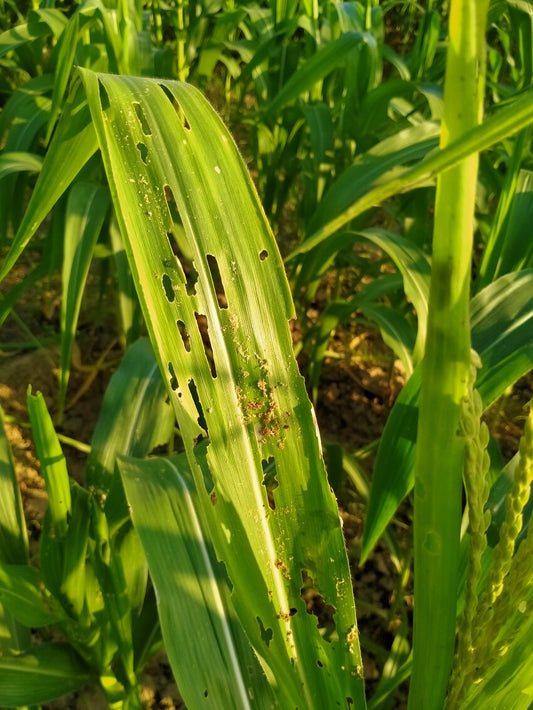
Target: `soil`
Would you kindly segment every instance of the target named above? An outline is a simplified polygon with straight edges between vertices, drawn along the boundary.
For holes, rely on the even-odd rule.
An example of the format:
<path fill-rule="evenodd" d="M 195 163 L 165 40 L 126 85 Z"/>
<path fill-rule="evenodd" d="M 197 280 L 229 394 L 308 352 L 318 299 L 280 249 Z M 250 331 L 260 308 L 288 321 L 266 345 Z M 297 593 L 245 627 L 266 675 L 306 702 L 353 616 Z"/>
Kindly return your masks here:
<path fill-rule="evenodd" d="M 47 499 L 27 420 L 26 397 L 28 385 L 43 394 L 53 416 L 56 411 L 58 363 L 59 304 L 57 282 L 31 290 L 16 306 L 17 320 L 10 317 L 0 331 L 0 403 L 7 417 L 6 430 L 13 449 L 17 475 L 21 489 L 33 560 L 37 563 L 37 544 Z M 380 437 L 390 409 L 404 382 L 403 370 L 377 334 L 355 327 L 345 328 L 334 336 L 323 368 L 318 400 L 317 417 L 324 440 L 337 442 L 353 453 Z M 358 567 L 364 515 L 363 498 L 348 484 L 343 488 L 339 501 L 348 551 L 353 573 L 368 690 L 370 694 L 375 686 L 384 660 L 378 646 L 389 650 L 395 628 L 410 621 L 413 597 L 408 574 L 403 587 L 385 544 L 379 543 L 365 566 Z M 106 386 L 121 357 L 121 351 L 116 339 L 112 305 L 103 296 L 84 306 L 76 339 L 76 348 L 64 423 L 59 432 L 84 443 L 90 440 Z M 504 457 L 509 458 L 516 450 L 524 416 L 524 404 L 531 398 L 532 380 L 531 376 L 517 383 L 512 392 L 488 413 L 487 420 L 502 442 Z M 184 708 L 165 657 L 162 653 L 145 668 L 142 679 L 142 700 L 146 708 L 173 710 Z M 393 523 L 403 554 L 408 555 L 411 511 L 408 501 L 400 510 Z M 80 697 L 72 696 L 44 707 L 50 710 L 102 707 L 101 701 L 94 695 Z M 86 455 L 71 446 L 63 446 L 71 475 L 81 482 Z M 18 282 L 29 269 L 24 261 L 10 276 L 7 287 Z M 406 689 L 400 687 L 393 707 L 397 710 L 406 707 Z M 98 274 L 90 276 L 94 293 L 100 292 Z M 363 463 L 370 475 L 373 463 L 371 454 Z M 50 343 L 37 348 L 38 340 Z"/>

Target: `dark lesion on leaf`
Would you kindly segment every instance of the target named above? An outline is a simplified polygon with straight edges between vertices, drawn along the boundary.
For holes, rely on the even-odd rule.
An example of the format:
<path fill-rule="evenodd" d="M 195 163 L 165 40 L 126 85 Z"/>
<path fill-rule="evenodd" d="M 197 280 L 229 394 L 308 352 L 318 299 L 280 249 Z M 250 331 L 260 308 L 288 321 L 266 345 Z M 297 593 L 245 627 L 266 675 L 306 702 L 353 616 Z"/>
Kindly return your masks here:
<path fill-rule="evenodd" d="M 242 420 L 245 426 L 253 425 L 255 429 L 255 434 L 260 448 L 265 440 L 274 440 L 280 450 L 284 448 L 286 439 L 286 431 L 289 427 L 286 423 L 288 416 L 281 411 L 273 391 L 267 380 L 268 375 L 263 368 L 258 380 L 254 382 L 247 371 L 246 375 L 249 381 L 242 381 L 243 386 L 237 385 L 235 389 L 242 412 Z"/>
<path fill-rule="evenodd" d="M 289 568 L 286 563 L 284 563 L 281 559 L 277 558 L 274 563 L 276 568 L 281 571 L 282 575 L 288 580 L 290 580 L 290 572 Z"/>

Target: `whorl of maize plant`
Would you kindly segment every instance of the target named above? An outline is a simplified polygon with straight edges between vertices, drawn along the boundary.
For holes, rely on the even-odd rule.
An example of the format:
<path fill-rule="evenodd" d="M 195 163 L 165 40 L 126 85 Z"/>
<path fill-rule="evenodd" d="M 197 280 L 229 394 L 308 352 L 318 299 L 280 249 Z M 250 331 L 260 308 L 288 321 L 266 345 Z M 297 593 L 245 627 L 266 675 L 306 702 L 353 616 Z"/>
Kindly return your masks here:
<path fill-rule="evenodd" d="M 485 508 L 489 493 L 488 472 L 490 461 L 487 449 L 489 434 L 486 424 L 481 421 L 483 406 L 479 392 L 474 388 L 477 369 L 481 367 L 481 362 L 476 352 L 472 350 L 468 393 L 464 400 L 461 424 L 461 429 L 465 437 L 464 483 L 466 492 L 468 510 L 470 535 L 468 571 L 465 593 L 465 605 L 458 633 L 458 642 L 447 708 L 459 708 L 466 691 L 467 670 L 472 667 L 474 651 L 473 642 L 474 630 L 476 622 L 478 597 L 477 590 L 481 574 L 482 557 L 487 546 L 486 531 L 490 522 L 490 514 Z"/>

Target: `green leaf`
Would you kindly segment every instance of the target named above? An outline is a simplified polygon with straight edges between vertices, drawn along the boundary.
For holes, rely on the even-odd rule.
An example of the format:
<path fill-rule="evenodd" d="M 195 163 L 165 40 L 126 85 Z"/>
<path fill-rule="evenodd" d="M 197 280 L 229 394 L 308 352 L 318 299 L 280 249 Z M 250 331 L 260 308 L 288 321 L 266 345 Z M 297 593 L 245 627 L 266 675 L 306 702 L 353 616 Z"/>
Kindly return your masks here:
<path fill-rule="evenodd" d="M 507 273 L 533 266 L 533 246 L 523 238 L 524 233 L 527 233 L 533 217 L 533 171 L 521 170 L 517 177 L 515 194 L 511 203 L 506 223 L 497 236 L 496 242 L 492 247 L 490 255 L 492 259 L 487 266 L 492 281 Z"/>
<path fill-rule="evenodd" d="M 360 232 L 360 235 L 371 241 L 388 254 L 402 274 L 405 294 L 416 310 L 418 321 L 418 329 L 416 343 L 414 347 L 413 357 L 414 365 L 420 360 L 424 352 L 426 336 L 430 278 L 431 270 L 429 262 L 425 254 L 407 239 L 381 229 L 371 229 Z"/>
<path fill-rule="evenodd" d="M 48 512 L 54 536 L 61 540 L 66 535 L 68 527 L 68 520 L 71 513 L 71 499 L 69 479 L 65 458 L 62 450 L 43 396 L 39 391 L 36 395 L 31 395 L 31 386 L 28 391 L 27 402 L 29 416 L 38 457 L 41 465 L 41 469 L 46 485 L 48 496 Z"/>
<path fill-rule="evenodd" d="M 44 590 L 38 570 L 27 565 L 9 565 L 0 563 L 0 601 L 20 623 L 29 628 L 37 628 L 56 623 L 64 618 L 62 612 Z"/>
<path fill-rule="evenodd" d="M 511 710 L 529 710 L 533 701 L 533 669 L 531 664 L 523 661 L 530 656 L 531 648 L 531 635 L 533 631 L 533 619 L 531 614 L 518 612 L 522 618 L 517 634 L 509 648 L 492 662 L 481 682 L 472 686 L 465 701 L 461 706 L 462 710 L 477 710 L 482 707 L 487 710 L 498 710 L 505 708 Z"/>
<path fill-rule="evenodd" d="M 119 463 L 135 527 L 142 541 L 159 602 L 159 613 L 165 646 L 181 694 L 189 708 L 202 707 L 229 710 L 236 708 L 273 708 L 278 706 L 229 602 L 229 587 L 222 568 L 217 562 L 200 516 L 197 496 L 193 489 L 186 461 L 183 456 L 170 459 L 137 460 L 121 458 Z"/>
<path fill-rule="evenodd" d="M 92 512 L 92 536 L 96 543 L 96 547 L 92 559 L 98 581 L 102 590 L 105 608 L 105 617 L 111 626 L 112 637 L 118 648 L 117 662 L 120 663 L 122 676 L 126 678 L 133 688 L 136 684 L 133 662 L 132 617 L 132 610 L 126 584 L 125 569 L 119 556 L 115 538 L 111 536 L 108 524 L 104 513 L 100 508 L 95 498 L 91 496 Z"/>
<path fill-rule="evenodd" d="M 498 109 L 479 126 L 472 129 L 462 137 L 442 149 L 433 150 L 413 166 L 384 172 L 379 168 L 379 178 L 373 183 L 367 181 L 359 194 L 348 197 L 346 191 L 349 181 L 344 172 L 339 181 L 343 179 L 343 201 L 340 209 L 332 209 L 328 202 L 328 217 L 315 227 L 316 231 L 288 256 L 289 260 L 316 247 L 356 217 L 372 207 L 395 195 L 429 183 L 440 173 L 450 168 L 469 155 L 485 150 L 505 138 L 515 133 L 533 121 L 533 104 L 531 100 L 533 89 L 529 89 L 503 107 Z M 334 184 L 330 189 L 333 196 L 337 191 Z"/>
<path fill-rule="evenodd" d="M 176 415 L 217 555 L 225 562 L 232 585 L 235 609 L 268 673 L 276 680 L 278 694 L 289 708 L 302 703 L 311 709 L 352 700 L 355 705 L 365 705 L 350 574 L 335 501 L 327 481 L 307 395 L 293 355 L 288 322 L 294 311 L 279 254 L 244 166 L 226 129 L 198 92 L 184 84 L 99 75 L 82 70 L 83 77 L 125 245 L 145 317 Z M 330 640 L 323 637 L 303 601 L 302 583 L 312 583 L 326 603 L 335 610 Z M 173 231 L 176 204 L 193 257 L 189 283 L 168 242 Z M 270 503 L 262 463 L 274 459 L 278 486 Z M 208 438 L 207 449 L 199 445 L 199 437 Z"/>
<path fill-rule="evenodd" d="M 17 481 L 12 453 L 3 424 L 4 414 L 0 407 L 0 563 L 23 565 L 28 563 L 28 541 L 22 503 Z M 30 643 L 30 632 L 28 628 L 18 622 L 14 616 L 0 604 L 0 654 L 12 650 L 21 651 L 26 649 Z M 0 591 L 0 601 L 3 596 Z"/>
<path fill-rule="evenodd" d="M 42 166 L 42 158 L 31 153 L 19 152 L 3 152 L 0 156 L 0 180 L 4 177 L 13 173 L 17 173 L 23 171 L 39 172 Z"/>
<path fill-rule="evenodd" d="M 72 512 L 62 551 L 63 563 L 60 590 L 70 616 L 81 618 L 86 596 L 86 560 L 89 541 L 90 518 L 91 514 L 90 495 L 86 490 L 74 484 L 72 490 Z"/>
<path fill-rule="evenodd" d="M 108 386 L 98 421 L 93 435 L 86 473 L 86 481 L 105 511 L 95 508 L 99 548 L 96 566 L 97 574 L 105 594 L 106 609 L 113 626 L 115 637 L 123 651 L 128 675 L 133 673 L 132 640 L 136 621 L 143 605 L 147 581 L 147 565 L 139 540 L 129 521 L 129 513 L 121 481 L 115 470 L 116 455 L 145 456 L 155 447 L 167 442 L 171 435 L 174 419 L 173 411 L 166 401 L 166 390 L 149 341 L 142 338 L 130 347 Z"/>
<path fill-rule="evenodd" d="M 108 495 L 115 479 L 114 473 L 117 454 L 135 457 L 144 457 L 156 446 L 166 443 L 170 437 L 174 421 L 172 409 L 166 403 L 166 389 L 151 346 L 147 339 L 139 339 L 127 351 L 120 366 L 111 379 L 106 391 L 100 414 L 91 441 L 91 451 L 87 462 L 86 479 L 87 483 L 100 498 Z"/>
<path fill-rule="evenodd" d="M 119 329 L 123 346 L 131 345 L 139 337 L 142 317 L 140 307 L 128 262 L 119 228 L 114 215 L 109 226 L 109 233 L 117 280 L 118 294 L 118 315 Z"/>
<path fill-rule="evenodd" d="M 531 337 L 531 330 L 533 326 L 533 268 L 516 273 L 506 274 L 478 293 L 471 301 L 472 346 L 481 356 L 482 366 L 478 373 L 476 385 L 483 397 L 484 406 L 487 407 L 499 397 L 505 390 L 533 367 L 533 343 Z"/>
<path fill-rule="evenodd" d="M 36 705 L 46 703 L 80 689 L 92 680 L 90 672 L 71 646 L 61 643 L 50 643 L 37 646 L 30 652 L 14 656 L 4 656 L 0 658 L 0 704 L 4 707 L 16 707 L 24 705 Z"/>
<path fill-rule="evenodd" d="M 0 116 L 0 135 L 5 142 L 4 151 L 9 152 L 27 152 L 35 144 L 35 140 L 41 129 L 45 126 L 51 103 L 47 95 L 53 87 L 53 77 L 49 75 L 44 75 L 29 80 L 14 92 L 6 103 Z"/>
<path fill-rule="evenodd" d="M 102 227 L 110 202 L 108 190 L 104 187 L 84 181 L 75 183 L 69 192 L 66 205 L 62 273 L 61 328 L 62 335 L 61 344 L 59 389 L 58 396 L 60 422 L 62 417 L 70 371 L 72 351 L 84 289 L 95 244 Z"/>
<path fill-rule="evenodd" d="M 19 491 L 12 452 L 8 441 L 3 422 L 4 414 L 0 408 L 0 561 L 9 564 L 25 564 L 28 560 L 28 541 L 21 497 Z"/>
<path fill-rule="evenodd" d="M 60 10 L 52 9 L 41 9 L 39 10 L 32 10 L 29 14 L 29 21 L 26 23 L 6 31 L 0 34 L 0 56 L 4 55 L 8 52 L 16 49 L 38 38 L 52 34 L 56 36 L 60 35 L 67 22 L 63 14 Z"/>
<path fill-rule="evenodd" d="M 373 304 L 365 303 L 360 306 L 362 312 L 366 318 L 377 325 L 381 332 L 385 344 L 388 345 L 401 362 L 404 368 L 407 379 L 411 376 L 413 369 L 412 353 L 414 348 L 415 340 L 415 335 L 412 327 L 402 315 L 391 308 L 382 304 Z"/>
<path fill-rule="evenodd" d="M 7 275 L 41 223 L 81 169 L 98 148 L 87 104 L 76 91 L 67 103 L 64 119 L 56 132 L 43 164 L 34 193 L 0 270 L 0 282 Z"/>
<path fill-rule="evenodd" d="M 401 166 L 409 165 L 413 161 L 422 159 L 438 145 L 439 124 L 435 122 L 426 122 L 413 127 L 407 128 L 385 139 L 357 158 L 354 165 L 346 169 L 329 189 L 308 224 L 308 231 L 315 231 L 346 210 L 353 203 L 361 199 L 373 185 L 377 187 L 397 173 Z M 307 246 L 306 240 L 303 245 Z"/>
<path fill-rule="evenodd" d="M 347 54 L 367 44 L 374 45 L 376 40 L 368 33 L 360 32 L 346 32 L 336 39 L 326 44 L 305 61 L 276 94 L 274 99 L 269 103 L 265 110 L 266 116 L 276 115 L 284 105 L 295 100 L 303 93 L 310 90 L 314 84 L 322 79 L 339 66 L 343 66 L 346 62 Z"/>
<path fill-rule="evenodd" d="M 485 409 L 510 386 L 533 367 L 533 344 L 531 340 L 531 325 L 533 317 L 533 270 L 526 270 L 522 272 L 506 275 L 484 289 L 471 300 L 471 310 L 472 346 L 481 357 L 482 365 L 477 378 L 477 384 Z M 366 560 L 373 547 L 395 513 L 400 503 L 412 488 L 414 481 L 414 465 L 420 381 L 420 369 L 416 368 L 411 378 L 398 397 L 385 426 L 377 456 L 362 545 L 361 564 Z"/>
<path fill-rule="evenodd" d="M 505 175 L 498 189 L 499 195 L 498 203 L 491 224 L 490 231 L 487 237 L 474 286 L 477 292 L 483 287 L 495 280 L 496 269 L 500 269 L 500 256 L 506 249 L 506 236 L 510 213 L 517 205 L 519 215 L 523 212 L 528 202 L 526 184 L 526 195 L 522 197 L 517 194 L 517 187 L 522 173 L 521 168 L 522 163 L 532 130 L 528 127 L 519 132 L 512 144 Z M 518 241 L 518 234 L 513 239 L 513 231 L 511 231 L 511 242 Z M 506 271 L 517 270 L 511 268 Z"/>
<path fill-rule="evenodd" d="M 22 158 L 23 154 L 34 154 L 38 149 L 37 140 L 47 120 L 50 101 L 45 94 L 51 89 L 51 80 L 47 75 L 29 81 L 12 94 L 0 115 L 0 141 L 3 146 L 4 156 L 12 154 L 17 162 L 13 163 L 8 157 L 4 163 L 4 168 L 12 167 L 29 168 L 28 158 Z M 8 232 L 9 221 L 16 228 L 23 213 L 22 206 L 16 198 L 17 190 L 21 190 L 27 176 L 24 171 L 21 175 L 18 171 L 5 174 L 0 182 L 0 201 L 4 207 L 0 214 L 0 238 L 4 241 Z M 31 160 L 33 164 L 32 170 L 40 171 L 41 165 L 35 162 L 41 159 L 36 156 Z"/>

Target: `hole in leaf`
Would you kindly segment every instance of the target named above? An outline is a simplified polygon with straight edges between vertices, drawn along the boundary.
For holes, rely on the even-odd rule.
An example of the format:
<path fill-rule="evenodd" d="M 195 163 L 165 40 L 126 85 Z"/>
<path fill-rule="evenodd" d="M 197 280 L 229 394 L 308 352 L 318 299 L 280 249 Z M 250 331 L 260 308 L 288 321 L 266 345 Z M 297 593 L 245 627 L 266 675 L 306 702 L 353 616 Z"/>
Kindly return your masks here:
<path fill-rule="evenodd" d="M 206 493 L 211 496 L 216 495 L 214 491 L 214 481 L 207 462 L 207 452 L 209 443 L 205 438 L 200 435 L 195 442 L 194 448 L 193 450 L 196 462 L 200 469 L 203 479 Z"/>
<path fill-rule="evenodd" d="M 317 660 L 317 666 L 321 668 L 323 667 L 323 663 L 319 660 Z"/>
<path fill-rule="evenodd" d="M 293 616 L 296 615 L 298 610 L 295 608 L 290 608 L 289 612 L 289 616 Z"/>
<path fill-rule="evenodd" d="M 190 130 L 190 126 L 180 105 L 178 101 L 173 93 L 166 85 L 160 84 L 161 88 L 173 107 L 181 121 L 185 129 Z"/>
<path fill-rule="evenodd" d="M 195 383 L 193 379 L 188 380 L 188 387 L 197 410 L 198 416 L 197 421 L 199 425 L 207 434 L 208 430 L 203 410 Z"/>
<path fill-rule="evenodd" d="M 184 266 L 184 270 L 186 277 L 186 290 L 188 295 L 191 296 L 196 295 L 196 284 L 198 283 L 199 275 L 194 265 L 194 262 L 189 262 L 191 263 Z"/>
<path fill-rule="evenodd" d="M 195 316 L 200 334 L 201 336 L 205 354 L 210 367 L 211 374 L 213 378 L 217 377 L 216 367 L 213 356 L 213 352 L 208 331 L 208 322 L 206 316 L 195 312 Z"/>
<path fill-rule="evenodd" d="M 267 647 L 268 647 L 273 637 L 273 630 L 270 628 L 265 628 L 262 621 L 259 617 L 256 617 L 260 628 L 260 633 L 262 641 L 266 643 Z"/>
<path fill-rule="evenodd" d="M 170 278 L 167 274 L 164 274 L 162 278 L 162 283 L 165 293 L 167 299 L 170 303 L 174 302 L 175 298 L 175 294 L 172 286 L 172 282 Z"/>
<path fill-rule="evenodd" d="M 167 183 L 164 187 L 165 200 L 166 200 L 169 211 L 170 216 L 172 223 L 177 224 L 181 224 L 181 219 L 172 189 Z"/>
<path fill-rule="evenodd" d="M 207 699 L 208 695 L 208 690 L 206 689 L 203 694 L 205 698 L 206 697 Z"/>
<path fill-rule="evenodd" d="M 174 369 L 173 365 L 170 361 L 168 364 L 168 369 L 170 376 L 170 384 L 172 391 L 176 391 L 179 387 L 177 378 Z"/>
<path fill-rule="evenodd" d="M 349 696 L 346 697 L 347 706 L 348 710 L 354 703 L 353 699 Z"/>
<path fill-rule="evenodd" d="M 267 259 L 269 255 L 267 250 L 264 250 L 264 249 L 259 253 L 259 257 L 261 261 L 263 261 Z"/>
<path fill-rule="evenodd" d="M 184 345 L 186 352 L 190 352 L 191 348 L 190 343 L 190 337 L 184 322 L 181 320 L 177 320 L 177 326 Z"/>
<path fill-rule="evenodd" d="M 336 633 L 336 626 L 334 618 L 336 611 L 335 607 L 328 603 L 318 590 L 312 577 L 306 569 L 302 569 L 302 586 L 300 595 L 306 606 L 306 610 L 308 614 L 313 615 L 317 618 L 317 627 L 323 632 L 322 636 L 325 641 L 331 642 L 333 633 Z"/>
<path fill-rule="evenodd" d="M 267 491 L 268 502 L 270 509 L 275 510 L 276 506 L 273 491 L 280 485 L 276 478 L 277 471 L 274 457 L 269 457 L 268 460 L 262 460 L 263 478 L 262 483 L 265 487 Z"/>
<path fill-rule="evenodd" d="M 169 242 L 170 247 L 174 255 L 178 258 L 179 258 L 179 252 L 176 239 L 174 233 L 170 231 L 167 231 L 167 238 Z"/>
<path fill-rule="evenodd" d="M 110 101 L 106 90 L 101 82 L 99 82 L 99 97 L 102 111 L 107 111 L 110 107 Z"/>
<path fill-rule="evenodd" d="M 228 305 L 217 259 L 212 254 L 207 254 L 206 256 L 213 284 L 217 298 L 219 308 L 223 309 L 227 309 Z"/>
<path fill-rule="evenodd" d="M 146 145 L 142 142 L 138 142 L 136 147 L 139 150 L 140 156 L 144 164 L 147 164 L 148 149 Z"/>
<path fill-rule="evenodd" d="M 199 279 L 199 275 L 192 260 L 188 259 L 181 253 L 174 233 L 170 232 L 167 232 L 167 236 L 169 244 L 175 259 L 172 265 L 177 268 L 178 273 L 183 283 L 185 284 L 188 296 L 196 295 L 196 285 Z"/>
<path fill-rule="evenodd" d="M 151 129 L 147 119 L 141 106 L 138 102 L 134 102 L 133 106 L 141 127 L 142 132 L 146 135 L 151 135 Z"/>

